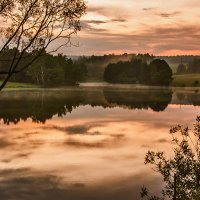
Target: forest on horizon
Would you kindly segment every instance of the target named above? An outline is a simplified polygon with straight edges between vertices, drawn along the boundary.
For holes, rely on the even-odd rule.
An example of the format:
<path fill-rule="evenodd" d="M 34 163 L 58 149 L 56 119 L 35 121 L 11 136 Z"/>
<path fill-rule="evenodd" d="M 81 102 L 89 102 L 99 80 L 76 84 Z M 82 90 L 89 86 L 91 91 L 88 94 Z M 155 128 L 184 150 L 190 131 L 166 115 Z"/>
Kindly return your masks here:
<path fill-rule="evenodd" d="M 76 57 L 70 56 L 66 56 L 62 54 L 54 55 L 45 52 L 40 58 L 30 65 L 30 67 L 12 75 L 11 82 L 27 83 L 31 83 L 39 85 L 48 86 L 54 86 L 75 85 L 81 82 L 98 82 L 107 81 L 105 78 L 105 72 L 107 67 L 111 64 L 118 64 L 121 68 L 122 72 L 126 73 L 124 66 L 127 62 L 131 62 L 131 60 L 135 60 L 134 68 L 138 68 L 139 62 L 135 61 L 139 60 L 144 63 L 149 64 L 156 59 L 165 60 L 168 64 L 174 74 L 176 74 L 179 67 L 183 67 L 185 71 L 181 74 L 187 73 L 186 67 L 189 66 L 191 70 L 188 70 L 188 73 L 199 73 L 200 63 L 200 56 L 187 55 L 179 56 L 156 56 L 148 54 L 128 54 L 126 53 L 119 55 L 112 54 L 100 56 L 91 55 L 93 56 L 82 56 Z M 3 61 L 0 61 L 0 69 L 5 70 L 8 63 L 5 59 L 11 57 L 14 53 L 16 49 L 8 49 L 1 56 Z M 19 63 L 22 68 L 34 53 L 30 54 L 27 53 L 29 59 L 25 59 Z M 120 81 L 120 80 L 116 82 L 123 83 L 135 83 L 135 81 Z M 142 76 L 146 76 L 145 74 L 146 70 L 142 70 Z M 142 81 L 142 83 L 150 84 L 150 81 Z M 0 79 L 4 80 L 4 75 L 0 75 Z"/>

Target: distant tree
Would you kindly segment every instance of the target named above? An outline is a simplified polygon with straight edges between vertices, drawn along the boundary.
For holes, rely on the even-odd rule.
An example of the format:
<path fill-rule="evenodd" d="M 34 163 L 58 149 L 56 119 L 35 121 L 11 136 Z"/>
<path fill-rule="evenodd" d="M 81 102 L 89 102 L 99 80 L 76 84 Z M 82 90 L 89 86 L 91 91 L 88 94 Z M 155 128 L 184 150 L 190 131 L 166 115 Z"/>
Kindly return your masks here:
<path fill-rule="evenodd" d="M 103 81 L 104 72 L 106 68 L 109 64 L 116 64 L 121 61 L 122 62 L 129 62 L 132 60 L 130 59 L 137 60 L 142 60 L 143 63 L 148 63 L 153 60 L 154 56 L 153 55 L 145 54 L 129 54 L 123 53 L 125 54 L 118 55 L 112 54 L 100 56 L 94 56 L 94 55 L 90 57 L 82 57 L 77 60 L 81 62 L 84 60 L 84 63 L 87 68 L 88 72 L 88 79 L 93 81 L 94 80 Z"/>
<path fill-rule="evenodd" d="M 155 58 L 155 56 L 151 54 L 151 55 L 148 53 L 144 54 L 139 54 L 135 56 L 133 58 L 135 57 L 136 59 L 140 59 L 144 62 L 148 62 L 147 63 L 151 61 Z"/>
<path fill-rule="evenodd" d="M 146 61 L 143 61 L 143 59 L 132 58 L 131 61 L 123 62 L 121 61 L 115 64 L 109 64 L 106 68 L 104 72 L 104 81 L 106 81 L 112 83 L 137 83 L 151 85 L 156 85 L 167 86 L 171 83 L 172 79 L 172 71 L 166 61 L 158 59 L 154 60 L 149 64 L 148 65 Z"/>
<path fill-rule="evenodd" d="M 145 160 L 145 164 L 151 164 L 155 166 L 157 171 L 162 175 L 165 185 L 162 191 L 162 196 L 160 197 L 153 195 L 149 194 L 148 188 L 142 188 L 141 196 L 145 199 L 150 200 L 163 200 L 167 199 L 180 200 L 200 200 L 200 116 L 198 116 L 194 125 L 194 129 L 190 130 L 187 126 L 185 127 L 179 125 L 175 127 L 171 128 L 170 133 L 172 135 L 173 141 L 176 145 L 176 147 L 174 150 L 174 156 L 168 159 L 163 152 L 157 152 L 149 151 L 146 156 Z"/>
<path fill-rule="evenodd" d="M 123 62 L 121 61 L 115 64 L 109 64 L 106 68 L 104 72 L 104 80 L 111 83 L 143 83 L 147 83 L 149 79 L 149 67 L 146 62 L 144 62 L 140 59 L 136 59 L 134 58 L 129 61 Z"/>
<path fill-rule="evenodd" d="M 140 67 L 140 69 L 138 73 L 138 81 L 140 84 L 144 84 L 149 85 L 151 84 L 151 77 L 150 72 L 151 68 L 150 67 L 146 62 L 142 62 L 139 67 Z"/>
<path fill-rule="evenodd" d="M 71 85 L 77 84 L 80 81 L 84 79 L 87 75 L 87 71 L 84 65 L 73 61 L 65 56 L 61 54 L 59 54 L 56 56 L 51 55 L 46 53 L 46 54 L 40 57 L 31 65 L 30 66 L 27 71 L 26 76 L 30 77 L 30 80 L 34 83 L 46 86 Z"/>
<path fill-rule="evenodd" d="M 179 64 L 177 70 L 177 74 L 185 74 L 187 72 L 187 68 L 186 65 L 182 64 Z"/>
<path fill-rule="evenodd" d="M 2 24 L 0 32 L 2 41 L 0 42 L 1 46 L 0 51 L 0 58 L 8 48 L 14 51 L 9 59 L 3 60 L 7 62 L 7 67 L 3 70 L 0 71 L 0 75 L 4 75 L 4 81 L 0 87 L 0 91 L 4 87 L 12 75 L 20 72 L 27 68 L 44 53 L 47 48 L 53 43 L 55 48 L 51 45 L 52 50 L 48 53 L 58 51 L 62 47 L 71 45 L 70 39 L 72 35 L 77 33 L 80 29 L 80 18 L 85 12 L 86 7 L 84 0 L 0 0 L 0 17 Z M 28 59 L 28 63 L 23 61 L 28 57 L 27 53 L 36 52 L 32 57 Z"/>
<path fill-rule="evenodd" d="M 200 59 L 198 58 L 194 58 L 196 59 L 192 59 L 194 60 L 192 61 L 188 64 L 188 68 L 187 73 L 200 73 Z"/>
<path fill-rule="evenodd" d="M 66 64 L 64 68 L 63 67 L 64 73 L 64 82 L 65 84 L 76 85 L 81 81 L 83 81 L 87 75 L 87 69 L 84 64 L 81 64 L 77 62 L 74 62 L 70 59 L 69 59 Z"/>
<path fill-rule="evenodd" d="M 168 64 L 165 60 L 156 59 L 152 61 L 149 66 L 150 66 L 151 82 L 152 85 L 161 85 L 166 86 L 170 85 L 170 84 L 172 80 L 172 70 Z"/>
<path fill-rule="evenodd" d="M 110 64 L 105 68 L 104 75 L 104 81 L 111 82 L 112 82 L 112 75 L 113 73 L 112 72 L 115 65 L 116 64 Z"/>

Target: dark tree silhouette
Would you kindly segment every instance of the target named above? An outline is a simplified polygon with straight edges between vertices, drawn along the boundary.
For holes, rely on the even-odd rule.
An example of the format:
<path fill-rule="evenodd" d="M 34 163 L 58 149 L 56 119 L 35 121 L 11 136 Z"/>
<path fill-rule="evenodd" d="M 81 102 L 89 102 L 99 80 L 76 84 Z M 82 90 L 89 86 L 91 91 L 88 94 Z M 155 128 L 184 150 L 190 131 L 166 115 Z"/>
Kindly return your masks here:
<path fill-rule="evenodd" d="M 141 59 L 136 59 L 134 58 L 129 61 L 123 62 L 121 61 L 115 64 L 110 64 L 105 68 L 104 75 L 104 80 L 111 83 L 145 83 L 149 83 L 150 78 L 149 75 L 150 75 L 149 71 L 149 67 L 146 62 Z"/>
<path fill-rule="evenodd" d="M 190 63 L 189 61 L 187 72 L 190 73 L 200 73 L 200 59 L 198 58 L 193 59 Z"/>
<path fill-rule="evenodd" d="M 178 68 L 177 69 L 177 74 L 185 74 L 187 70 L 187 69 L 186 65 L 183 64 L 179 64 Z"/>
<path fill-rule="evenodd" d="M 104 75 L 104 80 L 111 83 L 137 83 L 149 85 L 154 85 L 169 86 L 172 80 L 172 71 L 166 61 L 158 59 L 153 60 L 150 64 L 146 64 L 148 63 L 142 59 L 136 59 L 134 58 L 130 61 L 123 62 L 121 61 L 115 64 L 110 64 L 105 68 Z"/>
<path fill-rule="evenodd" d="M 175 127 L 171 128 L 170 133 L 172 135 L 173 141 L 176 145 L 176 148 L 174 148 L 174 156 L 168 160 L 164 152 L 157 152 L 149 151 L 146 156 L 145 160 L 145 164 L 153 164 L 156 168 L 156 169 L 162 176 L 165 183 L 164 189 L 162 191 L 162 197 L 159 197 L 150 195 L 147 189 L 143 187 L 141 194 L 142 197 L 148 200 L 163 200 L 167 199 L 182 200 L 200 200 L 200 116 L 198 116 L 194 125 L 193 130 L 190 130 L 187 126 L 185 127 L 178 125 Z"/>
<path fill-rule="evenodd" d="M 113 105 L 118 105 L 124 107 L 122 108 L 137 109 L 151 109 L 155 112 L 160 112 L 165 110 L 170 103 L 172 99 L 172 91 L 167 89 L 162 91 L 150 90 L 152 91 L 146 90 L 145 89 L 142 93 L 141 90 L 132 90 L 132 91 L 123 89 L 125 90 L 118 91 L 114 90 L 104 89 L 104 95 L 107 102 Z"/>
<path fill-rule="evenodd" d="M 165 60 L 155 59 L 150 63 L 151 83 L 153 85 L 162 85 L 169 86 L 172 80 L 172 70 L 168 64 Z"/>
<path fill-rule="evenodd" d="M 86 7 L 84 0 L 0 0 L 0 20 L 5 22 L 1 29 L 1 40 L 0 56 L 9 48 L 14 50 L 12 56 L 6 60 L 8 67 L 4 70 L 0 71 L 0 75 L 4 75 L 4 80 L 0 88 L 1 91 L 13 74 L 18 73 L 29 67 L 37 58 L 41 56 L 52 43 L 50 53 L 58 51 L 62 47 L 72 45 L 70 41 L 71 36 L 80 30 L 80 18 L 85 13 Z M 23 67 L 19 68 L 19 65 L 28 57 L 27 53 L 36 52 Z"/>

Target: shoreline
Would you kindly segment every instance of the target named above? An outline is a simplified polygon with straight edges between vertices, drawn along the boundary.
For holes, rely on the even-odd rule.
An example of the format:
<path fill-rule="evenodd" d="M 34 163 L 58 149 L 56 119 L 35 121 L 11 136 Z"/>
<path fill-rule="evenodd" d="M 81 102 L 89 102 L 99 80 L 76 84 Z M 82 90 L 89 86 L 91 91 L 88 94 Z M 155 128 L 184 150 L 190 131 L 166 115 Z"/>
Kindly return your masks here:
<path fill-rule="evenodd" d="M 160 90 L 164 89 L 176 91 L 182 90 L 180 91 L 191 91 L 196 92 L 200 91 L 200 86 L 191 87 L 173 86 L 154 86 L 135 84 L 111 84 L 104 82 L 88 82 L 86 83 L 80 83 L 80 85 L 78 86 L 69 86 L 45 87 L 34 85 L 30 85 L 29 83 L 27 88 L 25 83 L 24 85 L 23 83 L 23 87 L 17 87 L 15 84 L 15 87 L 11 87 L 12 85 L 11 86 L 12 82 L 8 87 L 6 87 L 1 91 L 14 91 L 21 90 L 28 91 L 26 90 L 33 91 L 49 91 L 72 90 L 91 89 L 101 89 L 105 88 L 110 89 L 117 89 L 132 90 L 130 89 L 137 90 L 139 89 L 144 90 Z"/>

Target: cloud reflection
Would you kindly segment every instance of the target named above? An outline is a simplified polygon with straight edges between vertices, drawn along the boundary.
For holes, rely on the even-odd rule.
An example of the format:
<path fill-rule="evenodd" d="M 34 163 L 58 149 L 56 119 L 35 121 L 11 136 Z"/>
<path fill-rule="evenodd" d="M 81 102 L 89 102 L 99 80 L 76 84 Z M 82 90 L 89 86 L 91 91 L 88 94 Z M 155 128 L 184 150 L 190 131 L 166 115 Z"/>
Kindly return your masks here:
<path fill-rule="evenodd" d="M 170 136 L 168 133 L 169 128 L 175 123 L 183 124 L 187 123 L 192 124 L 194 119 L 199 112 L 199 108 L 189 104 L 198 105 L 198 94 L 192 91 L 176 92 L 172 95 L 166 97 L 158 98 L 160 92 L 147 93 L 146 90 L 142 90 L 145 94 L 140 96 L 136 90 L 130 89 L 112 90 L 107 88 L 106 90 L 101 90 L 99 98 L 94 98 L 99 91 L 92 89 L 88 91 L 81 90 L 56 92 L 58 96 L 53 99 L 49 98 L 53 92 L 46 94 L 40 91 L 28 96 L 26 92 L 20 92 L 13 96 L 17 103 L 26 97 L 34 100 L 39 99 L 36 104 L 38 108 L 35 109 L 35 116 L 41 111 L 44 118 L 46 114 L 48 119 L 45 124 L 37 123 L 33 123 L 29 116 L 29 109 L 18 104 L 19 113 L 6 113 L 4 109 L 0 113 L 2 117 L 4 112 L 7 118 L 10 115 L 15 117 L 16 114 L 27 121 L 20 120 L 17 124 L 1 124 L 1 130 L 6 129 L 6 134 L 1 134 L 0 143 L 0 191 L 0 199 L 11 200 L 36 200 L 64 199 L 77 200 L 125 200 L 138 199 L 141 185 L 150 185 L 157 195 L 161 186 L 160 180 L 150 168 L 144 166 L 144 157 L 147 150 L 152 149 L 157 149 L 165 151 L 170 155 Z M 153 106 L 155 102 L 164 102 L 164 106 L 158 107 L 165 110 L 162 112 L 155 112 L 149 105 L 149 101 Z M 3 105 L 9 105 L 13 102 L 6 97 L 6 93 L 2 94 L 1 102 L 9 101 Z M 46 95 L 43 102 L 48 99 L 49 103 L 39 108 L 41 95 Z M 166 108 L 166 99 L 172 101 Z M 64 111 L 68 105 L 71 113 Z M 50 113 L 45 112 L 51 106 Z M 64 113 L 59 116 L 54 113 Z M 106 95 L 101 91 L 107 91 Z M 142 97 L 147 101 L 141 101 Z"/>
<path fill-rule="evenodd" d="M 24 168 L 20 169 L 12 169 L 1 171 L 0 174 L 1 179 L 0 182 L 0 199 L 4 200 L 8 200 L 12 199 L 17 200 L 56 200 L 54 199 L 64 200 L 68 199 L 73 200 L 109 200 L 113 199 L 118 200 L 130 200 L 139 198 L 139 192 L 138 183 L 142 185 L 143 182 L 148 185 L 154 186 L 159 180 L 157 177 L 151 176 L 145 176 L 137 175 L 121 179 L 121 181 L 115 181 L 102 184 L 98 185 L 90 186 L 84 184 L 84 180 L 75 183 L 67 181 L 68 182 L 63 182 L 62 177 L 54 176 L 50 174 L 40 174 L 40 172 L 35 172 L 30 169 Z"/>

